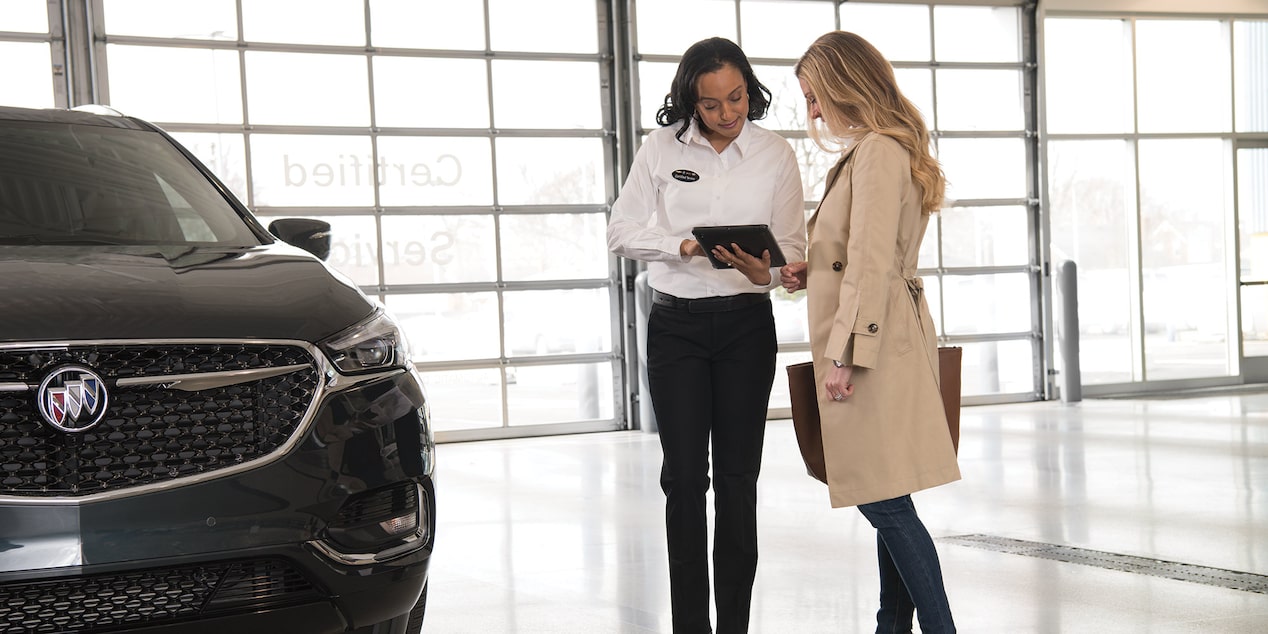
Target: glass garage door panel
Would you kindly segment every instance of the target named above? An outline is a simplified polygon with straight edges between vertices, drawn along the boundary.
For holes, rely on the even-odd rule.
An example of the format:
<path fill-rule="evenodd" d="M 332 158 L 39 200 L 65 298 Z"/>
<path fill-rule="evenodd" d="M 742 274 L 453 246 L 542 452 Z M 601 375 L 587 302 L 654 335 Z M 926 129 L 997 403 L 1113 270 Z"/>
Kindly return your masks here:
<path fill-rule="evenodd" d="M 961 393 L 964 397 L 1005 393 L 1025 393 L 1034 391 L 1034 377 L 1033 344 L 1028 340 L 969 343 L 963 344 Z"/>
<path fill-rule="evenodd" d="M 250 122 L 257 124 L 367 127 L 370 123 L 368 69 L 364 56 L 356 55 L 247 51 L 245 61 Z"/>
<path fill-rule="evenodd" d="M 597 62 L 509 60 L 495 60 L 492 64 L 494 116 L 495 125 L 500 128 L 545 129 L 602 129 L 601 94 L 600 90 L 601 70 Z M 541 90 L 543 86 L 550 86 L 550 98 L 540 106 L 533 106 L 534 101 L 526 97 Z M 464 95 L 459 101 L 464 103 L 469 99 Z"/>
<path fill-rule="evenodd" d="M 611 350 L 610 294 L 607 288 L 588 289 L 507 291 L 504 295 L 506 354 L 515 357 L 604 352 Z"/>
<path fill-rule="evenodd" d="M 243 31 L 244 38 L 250 41 L 343 46 L 356 46 L 366 44 L 364 3 L 344 0 L 241 0 Z M 321 16 L 317 20 L 311 16 Z"/>
<path fill-rule="evenodd" d="M 158 122 L 178 121 L 196 123 L 243 123 L 238 55 L 237 51 L 182 48 L 157 48 L 148 46 L 108 45 L 107 50 L 110 66 L 110 105 L 125 113 Z M 165 78 L 160 83 L 153 80 L 157 75 Z"/>
<path fill-rule="evenodd" d="M 607 279 L 609 254 L 606 248 L 606 216 L 602 213 L 576 213 L 572 214 L 506 214 L 499 217 L 504 249 L 502 274 L 506 281 L 532 281 L 586 279 Z"/>
<path fill-rule="evenodd" d="M 931 61 L 930 10 L 928 6 L 915 5 L 844 2 L 839 5 L 840 24 L 843 30 L 854 32 L 867 39 L 891 62 L 904 61 Z"/>
<path fill-rule="evenodd" d="M 1000 138 L 958 139 L 945 138 L 938 141 L 938 155 L 943 165 L 947 180 L 946 196 L 951 200 L 1001 198 L 1010 199 L 1025 198 L 1027 194 L 1025 143 L 1024 139 Z"/>
<path fill-rule="evenodd" d="M 446 284 L 496 282 L 496 241 L 493 216 L 489 215 L 446 215 L 391 215 L 382 218 L 383 235 L 381 241 L 383 275 L 385 283 L 391 285 Z"/>
<path fill-rule="evenodd" d="M 636 51 L 642 54 L 680 55 L 692 44 L 707 37 L 717 36 L 736 41 L 736 23 L 728 17 L 735 15 L 736 5 L 734 0 L 637 0 L 633 4 L 635 13 L 637 34 Z"/>
<path fill-rule="evenodd" d="M 929 69 L 911 68 L 900 68 L 895 70 L 895 78 L 904 95 L 916 106 L 925 122 L 926 126 L 933 128 L 936 124 L 933 93 L 933 71 Z"/>
<path fill-rule="evenodd" d="M 1022 62 L 1020 8 L 1014 7 L 961 6 L 939 5 L 934 7 L 934 20 L 936 40 L 935 59 L 945 62 Z"/>
<path fill-rule="evenodd" d="M 638 120 L 641 127 L 649 130 L 657 128 L 656 117 L 658 111 L 664 103 L 665 96 L 669 93 L 678 63 L 648 62 L 638 62 L 639 102 Z M 759 74 L 759 81 L 765 81 Z"/>
<path fill-rule="evenodd" d="M 826 175 L 836 163 L 838 156 L 822 150 L 811 140 L 807 138 L 790 139 L 800 165 L 805 200 L 812 201 L 817 201 L 822 198 L 826 185 Z M 808 217 L 811 212 L 806 212 Z"/>
<path fill-rule="evenodd" d="M 6 0 L 5 5 L 5 14 L 4 31 L 27 33 L 49 33 L 48 2 L 45 0 Z"/>
<path fill-rule="evenodd" d="M 942 301 L 942 283 L 939 277 L 932 275 L 921 276 L 925 297 L 931 313 L 934 319 L 935 330 L 940 334 L 945 333 L 945 328 L 942 317 L 944 313 Z"/>
<path fill-rule="evenodd" d="M 411 345 L 415 361 L 422 363 L 450 361 L 462 359 L 497 358 L 499 354 L 498 298 L 495 292 L 475 292 L 471 293 L 440 293 L 388 295 L 384 303 L 398 319 Z"/>
<path fill-rule="evenodd" d="M 515 426 L 608 419 L 612 417 L 615 396 L 610 363 L 593 363 L 518 367 L 508 376 L 507 399 L 509 425 Z"/>
<path fill-rule="evenodd" d="M 428 371 L 419 372 L 427 389 L 427 397 L 437 431 L 461 431 L 502 428 L 503 408 L 502 370 L 497 367 L 484 369 Z"/>
<path fill-rule="evenodd" d="M 604 204 L 606 197 L 604 171 L 603 140 L 599 138 L 501 138 L 496 140 L 499 203 L 505 205 L 597 204 Z"/>
<path fill-rule="evenodd" d="M 482 50 L 486 49 L 485 38 L 485 15 L 483 2 L 455 2 L 451 0 L 370 0 L 371 32 L 370 36 L 372 44 L 379 47 L 426 49 Z"/>
<path fill-rule="evenodd" d="M 1028 333 L 1031 329 L 1030 275 L 1026 273 L 1007 273 L 1003 274 L 949 275 L 943 277 L 941 289 L 945 330 L 941 335 L 967 335 L 997 333 Z"/>
<path fill-rule="evenodd" d="M 172 10 L 171 0 L 102 0 L 105 29 L 109 34 L 170 38 L 210 39 L 215 40 L 236 40 L 238 36 L 235 0 L 200 0 L 196 2 L 181 3 L 180 10 Z M 5 0 L 6 13 L 13 0 Z"/>
<path fill-rule="evenodd" d="M 373 62 L 376 125 L 380 127 L 463 128 L 486 128 L 490 126 L 488 94 L 488 64 L 485 60 L 405 57 L 374 57 Z M 419 99 L 419 77 L 429 78 L 429 83 L 444 87 L 444 98 Z"/>
<path fill-rule="evenodd" d="M 938 127 L 943 130 L 974 131 L 1017 131 L 1025 129 L 1024 109 L 1022 99 L 1022 72 L 1018 70 L 942 70 L 937 72 L 938 114 Z"/>
<path fill-rule="evenodd" d="M 831 30 L 834 20 L 832 3 L 820 2 L 800 2 L 790 3 L 785 0 L 745 0 L 739 4 L 741 33 L 744 51 L 749 58 L 773 57 L 797 59 L 817 37 Z M 766 79 L 759 75 L 759 80 L 766 84 Z M 791 75 L 791 69 L 786 69 Z"/>
<path fill-rule="evenodd" d="M 4 80 L 0 82 L 0 104 L 11 106 L 34 108 L 54 107 L 55 103 L 52 77 L 49 71 L 51 60 L 51 49 L 48 43 L 14 42 L 0 42 L 0 58 L 5 66 Z"/>
<path fill-rule="evenodd" d="M 598 53 L 598 24 L 597 3 L 593 0 L 551 0 L 550 4 L 515 0 L 487 0 L 489 23 L 490 45 L 494 50 L 554 53 Z M 525 96 L 522 101 L 530 100 Z"/>
<path fill-rule="evenodd" d="M 776 288 L 771 294 L 772 310 L 775 320 L 776 338 L 779 343 L 795 343 L 808 342 L 807 300 L 805 293 L 789 294 L 781 288 Z"/>
<path fill-rule="evenodd" d="M 388 207 L 465 206 L 485 206 L 493 204 L 493 178 L 490 140 L 486 138 L 454 137 L 380 136 L 377 145 L 378 155 L 375 164 L 375 175 L 381 204 Z M 369 168 L 358 165 L 355 169 L 364 170 Z"/>
<path fill-rule="evenodd" d="M 1028 210 L 1022 206 L 995 206 L 991 207 L 958 207 L 946 209 L 941 212 L 943 267 L 1025 266 L 1030 260 L 1029 245 Z M 928 235 L 922 245 L 922 256 L 925 256 L 926 242 L 934 245 L 933 236 Z M 921 265 L 926 267 L 926 260 L 922 257 Z"/>
<path fill-rule="evenodd" d="M 52 69 L 52 48 L 49 42 L 11 41 L 0 41 L 0 61 L 3 65 L 3 79 L 0 83 L 0 105 L 34 108 L 47 108 L 56 106 Z M 29 34 L 42 34 L 49 38 L 50 30 L 49 13 L 50 3 L 44 0 L 7 0 L 3 5 L 3 19 L 0 23 L 0 31 Z"/>
<path fill-rule="evenodd" d="M 250 137 L 253 181 L 253 203 L 258 206 L 295 207 L 372 207 L 374 203 L 374 158 L 369 137 L 356 136 L 255 134 Z"/>
<path fill-rule="evenodd" d="M 804 130 L 806 118 L 806 104 L 799 82 L 791 67 L 755 65 L 754 72 L 760 82 L 772 92 L 771 102 L 766 117 L 757 123 L 764 128 L 774 130 Z"/>

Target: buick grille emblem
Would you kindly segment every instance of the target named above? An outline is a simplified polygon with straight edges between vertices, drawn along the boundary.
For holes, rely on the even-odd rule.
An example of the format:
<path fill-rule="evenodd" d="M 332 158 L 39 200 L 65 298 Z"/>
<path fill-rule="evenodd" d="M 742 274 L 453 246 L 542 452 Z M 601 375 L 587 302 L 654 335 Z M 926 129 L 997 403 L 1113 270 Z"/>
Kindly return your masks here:
<path fill-rule="evenodd" d="M 39 387 L 37 395 L 39 411 L 46 422 L 59 430 L 70 432 L 83 432 L 93 427 L 103 418 L 107 408 L 108 397 L 103 380 L 91 370 L 82 366 L 65 366 L 56 370 L 45 378 Z"/>

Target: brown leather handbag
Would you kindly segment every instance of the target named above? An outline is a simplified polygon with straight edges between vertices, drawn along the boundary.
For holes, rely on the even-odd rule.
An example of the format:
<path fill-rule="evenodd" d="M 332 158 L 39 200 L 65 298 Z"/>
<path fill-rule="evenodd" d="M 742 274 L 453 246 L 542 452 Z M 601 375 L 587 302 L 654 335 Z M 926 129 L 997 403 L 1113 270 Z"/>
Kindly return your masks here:
<path fill-rule="evenodd" d="M 809 475 L 822 482 L 827 482 L 817 396 L 818 387 L 815 380 L 812 361 L 787 366 L 793 425 L 799 447 Z M 958 451 L 960 419 L 962 347 L 949 346 L 938 348 L 941 394 L 954 448 Z"/>

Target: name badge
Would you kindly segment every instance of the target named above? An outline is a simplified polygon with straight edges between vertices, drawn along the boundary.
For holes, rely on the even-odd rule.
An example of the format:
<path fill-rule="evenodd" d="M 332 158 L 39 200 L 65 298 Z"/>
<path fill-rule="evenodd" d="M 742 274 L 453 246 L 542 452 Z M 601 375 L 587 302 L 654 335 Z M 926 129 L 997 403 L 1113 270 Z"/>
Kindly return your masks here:
<path fill-rule="evenodd" d="M 698 174 L 692 171 L 683 169 L 672 171 L 672 177 L 677 180 L 688 183 L 697 181 L 701 178 Z"/>

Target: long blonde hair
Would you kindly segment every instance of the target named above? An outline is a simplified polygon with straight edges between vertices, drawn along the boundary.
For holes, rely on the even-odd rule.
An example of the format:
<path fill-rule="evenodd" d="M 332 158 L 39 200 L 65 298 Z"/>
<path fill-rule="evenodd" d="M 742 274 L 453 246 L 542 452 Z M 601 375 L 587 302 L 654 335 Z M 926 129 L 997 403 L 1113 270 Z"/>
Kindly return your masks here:
<path fill-rule="evenodd" d="M 863 129 L 892 137 L 909 152 L 912 177 L 923 189 L 922 211 L 927 214 L 942 208 L 945 192 L 945 176 L 932 151 L 929 131 L 919 111 L 899 90 L 891 65 L 875 47 L 858 35 L 843 31 L 833 31 L 818 38 L 803 55 L 795 67 L 795 74 L 807 83 L 817 101 L 831 141 L 841 142 Z M 809 135 L 823 150 L 833 150 L 823 131 L 812 120 L 808 126 Z"/>

